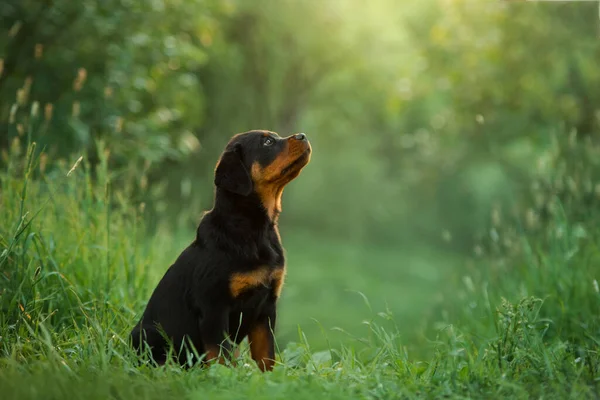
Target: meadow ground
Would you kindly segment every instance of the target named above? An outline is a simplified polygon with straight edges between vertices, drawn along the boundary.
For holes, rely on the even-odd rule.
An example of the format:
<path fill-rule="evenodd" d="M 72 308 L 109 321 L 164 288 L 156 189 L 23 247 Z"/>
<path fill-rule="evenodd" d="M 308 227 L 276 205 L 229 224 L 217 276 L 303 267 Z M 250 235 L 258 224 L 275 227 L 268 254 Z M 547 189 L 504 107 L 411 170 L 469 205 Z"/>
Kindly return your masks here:
<path fill-rule="evenodd" d="M 108 183 L 112 176 L 101 164 L 93 176 L 85 161 L 68 176 L 69 165 L 40 175 L 36 161 L 14 159 L 2 174 L 0 228 L 1 307 L 0 324 L 0 392 L 3 399 L 209 398 L 213 399 L 266 398 L 599 398 L 600 358 L 598 351 L 600 342 L 597 231 L 557 216 L 545 231 L 533 235 L 517 234 L 504 253 L 468 261 L 429 248 L 396 249 L 336 241 L 307 232 L 283 231 L 290 269 L 280 311 L 278 365 L 272 373 L 260 374 L 243 347 L 241 364 L 235 368 L 220 365 L 185 371 L 170 365 L 159 369 L 137 364 L 124 341 L 153 287 L 171 261 L 191 238 L 190 232 L 173 233 L 162 228 L 150 236 L 144 227 L 144 209 L 130 200 L 126 192 L 111 192 Z"/>

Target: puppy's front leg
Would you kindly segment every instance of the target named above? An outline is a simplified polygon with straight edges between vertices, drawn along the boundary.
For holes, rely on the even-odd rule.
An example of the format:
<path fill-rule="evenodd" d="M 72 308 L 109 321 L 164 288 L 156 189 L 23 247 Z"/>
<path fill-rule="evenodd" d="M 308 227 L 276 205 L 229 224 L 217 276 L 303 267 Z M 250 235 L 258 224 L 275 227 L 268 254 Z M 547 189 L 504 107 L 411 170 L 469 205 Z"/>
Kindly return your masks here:
<path fill-rule="evenodd" d="M 228 339 L 229 323 L 229 313 L 227 307 L 213 307 L 204 311 L 204 316 L 200 322 L 200 328 L 202 339 L 206 353 L 206 360 L 208 361 L 217 359 L 218 363 L 224 364 L 224 356 L 230 359 L 231 345 Z"/>
<path fill-rule="evenodd" d="M 250 345 L 251 355 L 253 359 L 257 364 L 261 371 L 272 371 L 275 361 L 275 340 L 273 332 L 275 328 L 276 312 L 274 304 L 268 312 L 263 315 L 251 329 L 248 337 Z"/>

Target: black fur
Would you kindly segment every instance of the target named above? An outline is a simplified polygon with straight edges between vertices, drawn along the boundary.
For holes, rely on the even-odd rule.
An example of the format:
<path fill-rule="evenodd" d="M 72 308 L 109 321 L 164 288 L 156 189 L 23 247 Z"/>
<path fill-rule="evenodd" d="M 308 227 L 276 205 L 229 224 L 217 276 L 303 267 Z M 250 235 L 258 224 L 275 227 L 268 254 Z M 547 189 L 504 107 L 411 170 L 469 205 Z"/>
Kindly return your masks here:
<path fill-rule="evenodd" d="M 222 156 L 215 172 L 215 185 L 228 191 L 242 195 L 247 196 L 252 192 L 253 184 L 249 171 L 244 165 L 241 158 L 241 144 L 237 143 L 232 147 L 234 148 L 225 151 Z"/>
<path fill-rule="evenodd" d="M 269 165 L 283 148 L 285 139 L 265 131 L 252 131 L 234 136 L 226 148 L 215 171 L 215 200 L 213 209 L 206 213 L 198 226 L 196 238 L 181 254 L 167 271 L 155 289 L 140 320 L 131 333 L 132 346 L 140 351 L 145 343 L 150 347 L 153 358 L 160 365 L 166 361 L 170 341 L 173 345 L 176 358 L 183 366 L 187 361 L 191 351 L 179 351 L 190 345 L 201 355 L 211 348 L 221 348 L 226 355 L 231 349 L 228 339 L 239 344 L 258 324 L 268 328 L 269 354 L 274 357 L 274 339 L 271 332 L 275 328 L 277 295 L 271 285 L 261 285 L 234 297 L 229 288 L 230 277 L 235 273 L 250 272 L 258 268 L 267 266 L 271 271 L 285 266 L 284 250 L 280 241 L 275 221 L 270 219 L 258 195 L 254 190 L 250 171 L 253 163 L 258 162 L 263 166 Z M 276 142 L 268 147 L 263 144 L 267 133 Z"/>

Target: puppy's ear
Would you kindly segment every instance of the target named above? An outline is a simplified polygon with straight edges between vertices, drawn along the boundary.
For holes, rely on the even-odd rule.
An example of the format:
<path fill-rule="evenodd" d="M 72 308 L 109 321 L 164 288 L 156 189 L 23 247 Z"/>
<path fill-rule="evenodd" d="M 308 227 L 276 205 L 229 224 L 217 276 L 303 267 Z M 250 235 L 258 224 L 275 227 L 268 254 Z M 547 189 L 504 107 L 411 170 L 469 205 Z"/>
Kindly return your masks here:
<path fill-rule="evenodd" d="M 215 172 L 215 177 L 214 182 L 216 186 L 225 190 L 245 196 L 249 195 L 253 189 L 253 183 L 250 174 L 242 162 L 240 154 L 240 145 L 236 144 L 233 148 L 225 151 L 222 155 L 217 165 Z"/>

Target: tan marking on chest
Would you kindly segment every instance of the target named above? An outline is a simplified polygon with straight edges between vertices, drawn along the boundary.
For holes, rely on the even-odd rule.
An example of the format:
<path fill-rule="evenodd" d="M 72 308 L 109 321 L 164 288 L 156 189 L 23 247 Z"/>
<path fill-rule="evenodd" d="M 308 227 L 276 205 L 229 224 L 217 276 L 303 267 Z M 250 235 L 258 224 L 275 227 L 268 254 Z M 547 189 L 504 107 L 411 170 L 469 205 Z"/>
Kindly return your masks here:
<path fill-rule="evenodd" d="M 286 270 L 285 268 L 279 268 L 281 269 L 277 269 L 271 273 L 271 279 L 272 277 L 274 291 L 276 298 L 279 298 L 281 294 L 285 280 Z"/>
<path fill-rule="evenodd" d="M 235 298 L 245 291 L 262 285 L 265 286 L 272 284 L 277 298 L 280 295 L 283 284 L 283 279 L 285 275 L 285 268 L 279 268 L 269 272 L 269 267 L 261 267 L 257 269 L 249 272 L 240 273 L 236 273 L 231 276 L 229 286 L 231 294 Z"/>

